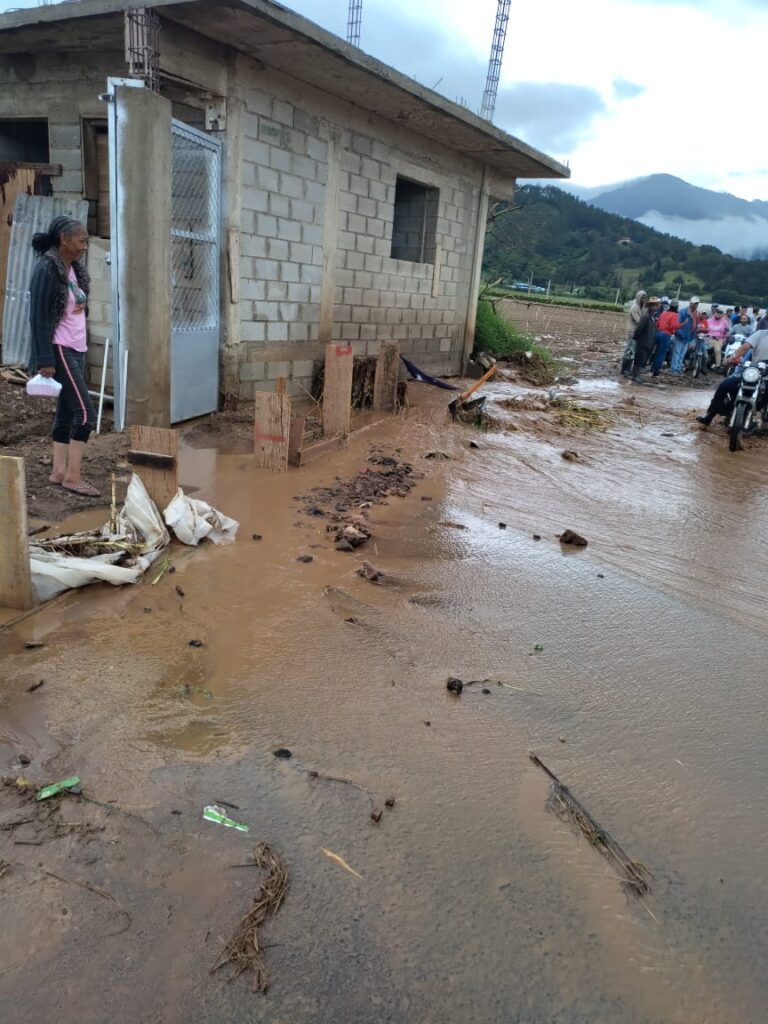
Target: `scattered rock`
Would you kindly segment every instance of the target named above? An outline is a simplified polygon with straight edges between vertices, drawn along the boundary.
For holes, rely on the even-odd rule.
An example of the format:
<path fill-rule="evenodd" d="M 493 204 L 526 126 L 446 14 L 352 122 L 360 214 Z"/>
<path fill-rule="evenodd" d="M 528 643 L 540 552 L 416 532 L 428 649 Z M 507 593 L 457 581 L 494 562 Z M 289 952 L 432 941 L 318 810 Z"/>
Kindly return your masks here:
<path fill-rule="evenodd" d="M 454 677 L 449 677 L 446 684 L 446 689 L 457 696 L 460 696 L 464 687 L 463 681 Z"/>
<path fill-rule="evenodd" d="M 580 454 L 574 450 L 565 450 L 561 452 L 561 456 L 564 460 L 572 462 L 580 462 L 581 458 Z"/>
<path fill-rule="evenodd" d="M 381 821 L 383 814 L 382 810 L 378 808 L 374 808 L 371 812 L 370 817 L 373 822 L 377 824 Z"/>
<path fill-rule="evenodd" d="M 469 440 L 469 448 L 473 449 L 484 450 L 485 446 L 478 442 L 474 440 Z"/>
<path fill-rule="evenodd" d="M 379 584 L 385 581 L 387 577 L 384 571 L 373 566 L 369 562 L 364 562 L 356 571 L 356 575 L 371 582 Z"/>
<path fill-rule="evenodd" d="M 32 650 L 41 648 L 45 646 L 44 642 L 36 641 L 27 641 L 24 645 L 25 649 Z"/>
<path fill-rule="evenodd" d="M 301 563 L 310 563 L 314 561 L 314 557 L 310 555 L 306 554 L 301 554 L 303 555 L 298 556 L 296 560 Z"/>
<path fill-rule="evenodd" d="M 421 496 L 421 501 L 424 502 L 430 502 L 434 499 L 430 496 Z"/>
<path fill-rule="evenodd" d="M 342 539 L 336 543 L 335 547 L 337 551 L 350 552 L 354 550 L 353 546 L 348 540 Z"/>
<path fill-rule="evenodd" d="M 567 741 L 565 737 L 561 735 L 558 736 L 558 741 L 564 745 Z"/>
<path fill-rule="evenodd" d="M 538 643 L 534 645 L 534 651 L 538 653 L 543 652 L 544 648 L 543 644 Z"/>
<path fill-rule="evenodd" d="M 20 753 L 18 756 L 18 760 L 20 765 L 25 766 L 30 764 L 32 760 L 30 756 L 24 753 Z"/>
<path fill-rule="evenodd" d="M 179 597 L 183 598 L 185 597 L 185 593 L 183 589 L 178 585 L 175 585 L 175 590 Z"/>
<path fill-rule="evenodd" d="M 461 530 L 465 530 L 469 528 L 462 524 L 452 521 L 441 521 L 439 525 L 449 528 Z"/>
<path fill-rule="evenodd" d="M 603 573 L 598 573 L 597 576 L 598 579 L 604 579 L 605 577 Z"/>
<path fill-rule="evenodd" d="M 561 544 L 581 547 L 585 547 L 588 545 L 588 541 L 584 537 L 572 530 L 566 529 L 558 538 Z"/>
<path fill-rule="evenodd" d="M 432 451 L 425 454 L 424 457 L 425 459 L 438 460 L 449 460 L 450 458 L 445 452 L 441 451 Z"/>
<path fill-rule="evenodd" d="M 507 528 L 507 524 L 503 522 L 499 522 L 498 525 L 499 529 L 506 530 Z"/>
<path fill-rule="evenodd" d="M 674 437 L 675 435 L 674 433 L 670 432 L 662 432 L 660 436 L 663 437 Z"/>
<path fill-rule="evenodd" d="M 423 720 L 423 724 L 428 727 L 431 726 L 431 721 L 429 720 Z"/>
<path fill-rule="evenodd" d="M 257 533 L 253 533 L 252 536 L 252 540 L 255 541 L 259 541 L 262 539 L 262 535 Z"/>
<path fill-rule="evenodd" d="M 288 759 L 292 757 L 292 753 L 289 749 L 285 748 L 279 748 L 273 751 L 274 756 L 280 759 Z"/>
<path fill-rule="evenodd" d="M 351 616 L 344 619 L 344 622 L 349 624 L 360 625 L 360 620 L 355 617 Z"/>
<path fill-rule="evenodd" d="M 535 541 L 540 541 L 541 539 L 541 535 L 537 534 L 533 534 L 531 538 Z"/>
<path fill-rule="evenodd" d="M 143 610 L 144 613 L 150 613 L 152 612 L 152 608 L 150 607 L 144 607 Z"/>
<path fill-rule="evenodd" d="M 389 809 L 393 808 L 395 805 L 395 797 L 390 795 L 385 801 L 385 807 Z"/>
<path fill-rule="evenodd" d="M 492 690 L 488 689 L 490 688 L 484 687 L 481 692 L 485 695 L 490 695 Z"/>
<path fill-rule="evenodd" d="M 198 639 L 195 639 L 188 641 L 188 646 L 195 648 L 201 648 L 207 646 L 204 642 Z"/>
<path fill-rule="evenodd" d="M 169 575 L 175 574 L 177 570 L 175 566 L 171 565 L 168 569 L 167 571 Z"/>

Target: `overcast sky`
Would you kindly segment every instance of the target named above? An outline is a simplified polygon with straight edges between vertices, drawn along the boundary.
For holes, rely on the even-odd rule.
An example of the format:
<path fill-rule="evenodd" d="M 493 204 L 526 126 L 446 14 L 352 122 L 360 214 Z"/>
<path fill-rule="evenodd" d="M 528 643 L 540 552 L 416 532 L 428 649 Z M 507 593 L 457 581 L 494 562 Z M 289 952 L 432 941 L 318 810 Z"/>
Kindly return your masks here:
<path fill-rule="evenodd" d="M 504 129 L 571 166 L 573 183 L 594 187 L 657 172 L 673 173 L 694 184 L 751 199 L 768 199 L 768 136 L 764 47 L 768 41 L 768 0 L 513 0 L 494 122 Z M 496 0 L 363 0 L 361 49 L 477 111 L 481 101 L 497 5 Z M 285 4 L 341 36 L 346 36 L 347 0 L 291 0 Z M 0 9 L 35 5 L 34 0 L 0 0 Z"/>

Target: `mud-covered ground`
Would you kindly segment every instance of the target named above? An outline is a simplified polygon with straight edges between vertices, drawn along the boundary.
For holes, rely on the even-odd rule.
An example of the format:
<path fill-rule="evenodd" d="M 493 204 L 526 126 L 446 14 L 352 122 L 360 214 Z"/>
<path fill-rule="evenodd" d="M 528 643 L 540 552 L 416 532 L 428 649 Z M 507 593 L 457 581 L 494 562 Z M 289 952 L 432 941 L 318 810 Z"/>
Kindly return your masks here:
<path fill-rule="evenodd" d="M 755 527 L 768 511 L 765 443 L 731 455 L 721 426 L 702 433 L 693 419 L 709 396 L 687 388 L 638 388 L 581 367 L 576 384 L 538 389 L 499 379 L 489 389 L 487 430 L 454 425 L 445 412 L 450 395 L 413 384 L 408 411 L 352 437 L 347 449 L 301 470 L 276 475 L 256 470 L 241 429 L 217 420 L 182 439 L 180 483 L 242 523 L 234 546 L 171 549 L 174 573 L 118 591 L 101 586 L 67 596 L 0 632 L 0 772 L 10 781 L 0 789 L 0 987 L 4 1024 L 150 1021 L 154 1024 L 454 1022 L 554 1024 L 762 1024 L 766 999 L 765 789 L 763 569 Z M 256 841 L 267 841 L 284 857 L 289 874 L 288 896 L 262 936 L 270 989 L 254 994 L 249 978 L 209 972 L 258 890 L 251 854 Z M 547 807 L 551 781 L 528 757 L 532 749 L 652 880 L 649 893 L 627 892 L 622 866 Z M 82 794 L 36 804 L 30 789 L 79 774 Z M 350 552 L 337 550 L 339 515 L 371 528 L 370 539 Z M 247 834 L 202 819 L 209 804 L 220 804 Z M 563 546 L 557 538 L 569 528 L 589 541 L 586 547 Z M 445 689 L 449 676 L 467 682 L 460 696 Z"/>

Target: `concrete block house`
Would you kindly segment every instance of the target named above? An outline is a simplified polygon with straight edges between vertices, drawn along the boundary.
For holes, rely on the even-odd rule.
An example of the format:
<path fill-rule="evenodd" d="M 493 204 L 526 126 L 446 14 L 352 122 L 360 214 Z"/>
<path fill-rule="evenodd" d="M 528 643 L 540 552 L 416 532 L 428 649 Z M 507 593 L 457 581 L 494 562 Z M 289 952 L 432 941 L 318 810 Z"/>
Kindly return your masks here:
<path fill-rule="evenodd" d="M 100 370 L 105 337 L 114 343 L 110 375 L 128 421 L 166 425 L 214 410 L 229 399 L 249 399 L 283 375 L 294 395 L 308 387 L 326 341 L 347 341 L 358 355 L 376 354 L 383 340 L 399 340 L 402 352 L 432 373 L 457 373 L 471 351 L 488 200 L 511 198 L 517 178 L 566 178 L 567 168 L 270 0 L 158 0 L 139 8 L 123 0 L 83 0 L 0 15 L 0 163 L 5 175 L 32 174 L 35 191 L 65 201 L 86 200 L 92 243 L 88 261 L 94 283 L 90 322 L 93 372 Z M 4 315 L 3 352 L 23 349 L 19 319 Z M 21 283 L 10 279 L 6 302 L 19 300 Z M 0 251 L 12 243 L 0 232 Z"/>

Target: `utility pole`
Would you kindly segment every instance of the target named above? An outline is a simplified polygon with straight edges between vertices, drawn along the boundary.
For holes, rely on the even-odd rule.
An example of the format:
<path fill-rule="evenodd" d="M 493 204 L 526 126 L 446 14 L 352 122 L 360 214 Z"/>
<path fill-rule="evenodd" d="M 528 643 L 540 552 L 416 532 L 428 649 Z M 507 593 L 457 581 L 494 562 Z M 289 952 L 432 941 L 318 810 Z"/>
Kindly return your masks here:
<path fill-rule="evenodd" d="M 480 113 L 482 118 L 492 121 L 496 102 L 506 35 L 510 10 L 511 0 L 497 0 L 497 11 L 485 89 L 483 95 Z"/>
<path fill-rule="evenodd" d="M 347 32 L 347 41 L 352 45 L 359 47 L 360 45 L 362 10 L 362 0 L 349 0 Z"/>

